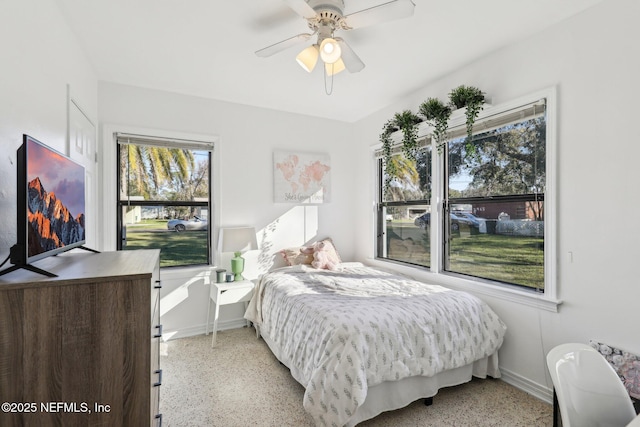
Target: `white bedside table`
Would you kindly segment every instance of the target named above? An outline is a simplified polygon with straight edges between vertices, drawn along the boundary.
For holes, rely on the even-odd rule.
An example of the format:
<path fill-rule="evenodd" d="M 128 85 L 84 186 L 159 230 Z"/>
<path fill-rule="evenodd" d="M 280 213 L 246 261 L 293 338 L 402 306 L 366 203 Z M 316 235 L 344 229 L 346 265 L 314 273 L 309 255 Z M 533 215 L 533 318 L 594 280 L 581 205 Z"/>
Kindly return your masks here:
<path fill-rule="evenodd" d="M 216 338 L 220 306 L 240 302 L 244 302 L 245 309 L 252 296 L 254 288 L 254 282 L 247 280 L 242 281 L 219 283 L 211 283 L 210 288 L 210 297 L 213 301 L 215 305 L 212 338 L 212 347 L 216 346 Z M 209 301 L 209 305 L 207 317 L 206 330 L 206 335 L 208 333 L 211 305 L 211 301 Z"/>

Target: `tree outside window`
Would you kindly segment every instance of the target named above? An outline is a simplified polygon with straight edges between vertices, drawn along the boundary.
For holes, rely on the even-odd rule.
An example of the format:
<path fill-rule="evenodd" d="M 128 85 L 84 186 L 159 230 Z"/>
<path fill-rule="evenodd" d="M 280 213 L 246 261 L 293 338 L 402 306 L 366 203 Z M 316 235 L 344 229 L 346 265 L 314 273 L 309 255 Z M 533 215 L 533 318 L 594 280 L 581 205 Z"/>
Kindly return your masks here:
<path fill-rule="evenodd" d="M 118 197 L 119 213 L 119 230 L 118 249 L 125 250 L 157 248 L 161 250 L 161 267 L 210 264 L 209 194 L 210 180 L 210 152 L 192 148 L 183 148 L 177 145 L 172 147 L 129 143 L 119 140 L 118 148 L 119 168 L 119 192 Z"/>
<path fill-rule="evenodd" d="M 449 215 L 447 238 L 444 242 L 444 270 L 447 271 L 539 290 L 544 290 L 544 201 L 546 177 L 545 167 L 546 119 L 542 116 L 506 125 L 487 132 L 475 134 L 472 141 L 474 152 L 469 154 L 463 137 L 448 142 L 447 187 L 446 207 Z"/>
<path fill-rule="evenodd" d="M 385 166 L 382 158 L 378 159 L 379 180 L 379 200 L 377 214 L 377 258 L 415 265 L 435 270 L 431 264 L 435 252 L 442 248 L 439 266 L 435 271 L 544 292 L 545 264 L 544 221 L 545 213 L 547 125 L 544 106 L 537 102 L 495 117 L 480 118 L 476 123 L 471 146 L 466 144 L 466 130 L 461 127 L 449 129 L 448 140 L 442 153 L 436 155 L 435 162 L 441 162 L 440 175 L 434 175 L 431 167 L 432 149 L 425 143 L 416 162 L 405 159 L 400 149 L 392 158 L 398 177 L 393 178 L 385 187 Z M 442 213 L 433 215 L 442 219 L 435 225 L 432 220 L 431 193 L 442 187 Z M 435 233 L 438 245 L 433 248 L 431 234 Z"/>
<path fill-rule="evenodd" d="M 429 215 L 430 209 L 431 187 L 431 148 L 423 142 L 422 147 L 417 151 L 416 160 L 409 160 L 400 152 L 393 155 L 390 160 L 394 164 L 395 176 L 388 181 L 384 175 L 384 166 L 381 159 L 379 163 L 380 175 L 380 197 L 382 201 L 379 205 L 379 218 L 384 220 L 379 222 L 378 256 L 389 259 L 400 261 L 429 268 L 431 256 L 429 231 L 430 227 L 429 221 L 420 221 Z"/>

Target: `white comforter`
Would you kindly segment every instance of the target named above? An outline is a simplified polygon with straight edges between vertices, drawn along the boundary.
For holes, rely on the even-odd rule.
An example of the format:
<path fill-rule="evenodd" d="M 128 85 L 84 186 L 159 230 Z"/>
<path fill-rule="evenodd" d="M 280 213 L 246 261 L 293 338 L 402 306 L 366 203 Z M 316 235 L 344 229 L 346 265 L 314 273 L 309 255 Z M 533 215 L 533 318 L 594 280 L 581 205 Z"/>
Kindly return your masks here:
<path fill-rule="evenodd" d="M 502 343 L 506 326 L 484 302 L 469 294 L 419 282 L 368 267 L 358 263 L 344 263 L 338 271 L 318 270 L 300 266 L 282 269 L 263 275 L 245 316 L 252 321 L 279 347 L 282 361 L 290 367 L 294 376 L 306 388 L 303 405 L 319 425 L 344 426 L 366 398 L 368 387 L 387 381 L 397 380 L 412 376 L 432 376 L 440 372 L 469 364 L 496 352 Z"/>

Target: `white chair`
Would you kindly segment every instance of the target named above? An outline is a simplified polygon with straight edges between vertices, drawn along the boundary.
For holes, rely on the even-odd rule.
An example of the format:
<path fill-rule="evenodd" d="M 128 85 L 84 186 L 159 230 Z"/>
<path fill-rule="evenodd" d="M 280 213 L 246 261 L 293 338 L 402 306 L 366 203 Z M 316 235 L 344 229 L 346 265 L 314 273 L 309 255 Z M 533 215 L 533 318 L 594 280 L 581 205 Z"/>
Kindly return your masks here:
<path fill-rule="evenodd" d="M 594 427 L 605 426 L 610 427 L 625 426 L 633 420 L 636 416 L 632 402 L 622 382 L 612 367 L 603 356 L 589 345 L 578 343 L 561 344 L 553 349 L 547 354 L 547 364 L 554 387 L 554 406 L 556 398 L 561 417 L 563 427 Z M 556 408 L 554 407 L 554 425 L 556 425 Z"/>

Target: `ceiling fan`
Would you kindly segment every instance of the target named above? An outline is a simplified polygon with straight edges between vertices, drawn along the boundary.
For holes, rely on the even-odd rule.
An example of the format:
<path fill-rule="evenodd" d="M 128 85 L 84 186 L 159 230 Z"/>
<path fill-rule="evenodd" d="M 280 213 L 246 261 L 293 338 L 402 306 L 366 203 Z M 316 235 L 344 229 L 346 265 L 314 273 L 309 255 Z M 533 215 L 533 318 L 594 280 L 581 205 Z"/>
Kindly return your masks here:
<path fill-rule="evenodd" d="M 347 15 L 343 14 L 345 0 L 283 0 L 290 8 L 305 19 L 312 32 L 299 34 L 254 52 L 260 57 L 268 57 L 291 47 L 304 44 L 317 34 L 317 41 L 304 49 L 295 58 L 302 68 L 309 72 L 313 71 L 319 56 L 324 63 L 325 75 L 332 76 L 346 69 L 352 73 L 361 71 L 365 66 L 364 62 L 358 57 L 345 40 L 339 37 L 334 37 L 334 33 L 339 30 L 350 30 L 411 16 L 415 6 L 412 0 L 394 0 Z"/>

